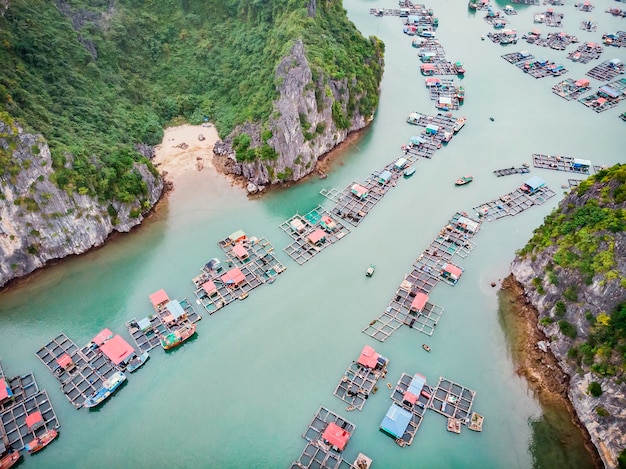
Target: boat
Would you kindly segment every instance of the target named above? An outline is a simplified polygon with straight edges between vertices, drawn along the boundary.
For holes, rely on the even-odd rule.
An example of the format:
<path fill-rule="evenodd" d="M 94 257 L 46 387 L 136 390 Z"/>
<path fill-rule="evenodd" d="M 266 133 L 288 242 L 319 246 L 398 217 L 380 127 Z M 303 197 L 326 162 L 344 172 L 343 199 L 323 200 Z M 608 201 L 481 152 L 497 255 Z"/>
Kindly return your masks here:
<path fill-rule="evenodd" d="M 459 117 L 456 121 L 453 127 L 453 131 L 456 133 L 462 129 L 465 124 L 467 120 L 467 118 L 465 117 Z"/>
<path fill-rule="evenodd" d="M 141 367 L 149 358 L 149 352 L 145 352 L 140 355 L 133 358 L 128 362 L 127 369 L 130 373 L 132 373 Z"/>
<path fill-rule="evenodd" d="M 422 347 L 425 351 L 430 352 L 431 352 L 431 347 L 428 345 L 424 343 L 423 345 L 422 343 Z"/>
<path fill-rule="evenodd" d="M 166 350 L 174 348 L 180 345 L 194 335 L 196 331 L 196 324 L 188 324 L 177 330 L 166 335 L 161 338 L 161 346 Z"/>
<path fill-rule="evenodd" d="M 415 172 L 416 170 L 414 166 L 412 166 L 404 170 L 403 174 L 405 178 L 411 177 Z"/>
<path fill-rule="evenodd" d="M 455 181 L 455 185 L 458 186 L 464 185 L 469 183 L 473 181 L 473 177 L 471 175 L 467 175 L 460 178 Z"/>
<path fill-rule="evenodd" d="M 366 271 L 366 277 L 372 277 L 375 271 L 375 264 L 370 264 Z"/>
<path fill-rule="evenodd" d="M 346 411 L 350 412 L 356 409 L 357 408 L 353 405 L 350 405 L 346 407 Z"/>
<path fill-rule="evenodd" d="M 245 300 L 248 296 L 248 292 L 244 292 L 239 296 L 239 300 Z"/>
<path fill-rule="evenodd" d="M 490 121 L 494 122 L 495 121 L 494 117 L 490 117 L 490 119 L 489 117 Z"/>
<path fill-rule="evenodd" d="M 49 444 L 58 436 L 58 432 L 54 429 L 50 429 L 41 435 L 36 437 L 30 442 L 25 445 L 25 448 L 28 452 L 30 454 L 36 453 L 44 448 Z"/>
<path fill-rule="evenodd" d="M 100 389 L 94 392 L 85 400 L 84 407 L 91 408 L 98 406 L 100 404 L 113 394 L 116 389 L 126 380 L 126 376 L 122 371 L 117 371 L 109 378 L 104 380 Z"/>
<path fill-rule="evenodd" d="M 5 455 L 0 458 L 0 469 L 9 469 L 19 461 L 22 455 L 17 451 L 11 451 Z"/>
<path fill-rule="evenodd" d="M 454 64 L 457 74 L 459 74 L 461 75 L 465 73 L 465 70 L 461 61 L 456 61 Z"/>

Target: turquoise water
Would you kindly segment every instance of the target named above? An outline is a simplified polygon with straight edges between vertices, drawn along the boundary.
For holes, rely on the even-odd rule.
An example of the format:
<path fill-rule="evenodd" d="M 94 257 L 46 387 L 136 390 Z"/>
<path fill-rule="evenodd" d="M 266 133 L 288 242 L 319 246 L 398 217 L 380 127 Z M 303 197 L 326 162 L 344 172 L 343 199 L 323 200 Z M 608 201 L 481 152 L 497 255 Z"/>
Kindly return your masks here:
<path fill-rule="evenodd" d="M 553 459 L 577 468 L 578 463 L 567 458 L 567 445 L 555 449 L 554 432 L 524 382 L 516 376 L 499 321 L 496 289 L 489 284 L 506 276 L 513 256 L 562 196 L 561 186 L 572 174 L 533 170 L 557 191 L 557 197 L 514 218 L 483 225 L 473 254 L 459 262 L 466 272 L 457 286 L 438 285 L 430 298 L 446 310 L 432 339 L 403 327 L 382 345 L 360 332 L 381 313 L 415 259 L 456 210 L 466 210 L 512 190 L 524 181 L 524 175 L 496 178 L 491 171 L 529 161 L 532 152 L 590 158 L 595 165 L 624 162 L 626 127 L 617 117 L 626 104 L 598 115 L 576 102 L 565 102 L 549 90 L 558 79 L 533 80 L 499 57 L 507 51 L 527 49 L 543 57 L 557 59 L 573 70 L 566 76 L 581 77 L 592 65 L 573 64 L 565 59 L 565 53 L 527 45 L 504 48 L 479 38 L 490 30 L 479 14 L 468 13 L 465 2 L 442 1 L 432 5 L 440 19 L 439 37 L 450 59 L 464 61 L 466 102 L 459 114 L 469 117 L 466 126 L 432 161 L 419 160 L 416 174 L 396 187 L 349 236 L 300 267 L 281 251 L 290 240 L 277 226 L 296 212 L 305 213 L 320 203 L 330 207 L 318 191 L 325 187 L 344 187 L 399 156 L 399 148 L 417 129 L 403 123 L 409 112 L 435 113 L 419 75 L 416 55 L 397 18 L 370 18 L 369 7 L 394 7 L 397 2 L 348 1 L 344 5 L 363 34 L 375 34 L 386 42 L 386 65 L 379 110 L 371 127 L 336 160 L 327 180 L 312 179 L 253 201 L 207 170 L 182 177 L 175 191 L 140 229 L 117 237 L 100 250 L 56 264 L 0 295 L 0 358 L 8 376 L 34 371 L 40 387 L 48 390 L 62 425 L 59 439 L 39 455 L 25 458 L 25 468 L 116 467 L 286 467 L 299 456 L 305 442 L 301 435 L 320 405 L 334 410 L 358 425 L 344 455 L 350 462 L 361 450 L 374 459 L 375 467 L 527 467 L 540 464 L 552 450 L 562 453 Z M 271 241 L 287 270 L 276 282 L 253 291 L 247 301 L 234 303 L 198 323 L 198 337 L 193 342 L 167 355 L 156 349 L 147 365 L 129 378 L 129 383 L 97 412 L 75 411 L 33 352 L 62 330 L 81 346 L 105 326 L 125 335 L 124 322 L 149 313 L 148 295 L 162 287 L 175 298 L 193 297 L 191 280 L 210 257 L 222 257 L 216 242 L 238 228 Z M 331 394 L 343 372 L 366 343 L 391 359 L 388 381 L 394 384 L 402 372 L 424 374 L 432 385 L 442 375 L 477 391 L 474 409 L 487 417 L 482 434 L 465 431 L 458 435 L 447 433 L 443 416 L 428 413 L 412 446 L 401 449 L 377 429 L 391 401 L 385 385 L 369 399 L 362 412 L 345 412 L 345 404 Z M 589 15 L 564 6 L 566 30 L 586 40 L 623 28 L 623 22 L 602 11 L 614 2 L 604 1 Z M 546 7 L 529 7 L 511 20 L 521 33 L 534 27 L 531 14 Z M 591 16 L 600 23 L 597 34 L 579 32 L 578 23 Z M 454 179 L 471 172 L 475 182 L 462 188 L 453 188 Z M 625 50 L 613 49 L 602 58 L 626 57 Z M 363 273 L 371 262 L 378 267 L 370 280 Z M 429 355 L 420 348 L 425 341 L 434 349 Z"/>

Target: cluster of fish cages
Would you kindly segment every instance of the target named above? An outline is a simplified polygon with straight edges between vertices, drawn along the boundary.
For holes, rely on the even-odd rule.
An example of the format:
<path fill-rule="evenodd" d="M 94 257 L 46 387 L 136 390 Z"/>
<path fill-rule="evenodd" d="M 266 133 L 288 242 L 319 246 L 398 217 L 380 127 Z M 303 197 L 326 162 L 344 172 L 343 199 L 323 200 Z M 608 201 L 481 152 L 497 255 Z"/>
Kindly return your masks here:
<path fill-rule="evenodd" d="M 580 29 L 587 32 L 593 32 L 597 31 L 597 23 L 593 21 L 587 20 L 581 21 L 580 28 Z"/>
<path fill-rule="evenodd" d="M 604 34 L 602 38 L 603 44 L 616 47 L 626 47 L 626 31 L 619 31 L 615 33 Z"/>
<path fill-rule="evenodd" d="M 397 330 L 404 325 L 430 336 L 434 333 L 436 327 L 443 313 L 444 308 L 429 301 L 428 295 L 441 280 L 455 285 L 464 270 L 451 263 L 453 256 L 466 257 L 476 245 L 470 240 L 479 230 L 480 222 L 472 219 L 462 213 L 456 213 L 440 231 L 438 235 L 415 261 L 411 272 L 405 276 L 384 312 L 370 323 L 362 332 L 381 342 L 385 341 Z"/>
<path fill-rule="evenodd" d="M 579 46 L 576 50 L 570 52 L 567 56 L 567 58 L 575 62 L 582 63 L 587 63 L 600 57 L 604 49 L 602 45 L 597 43 L 591 42 L 585 42 Z"/>
<path fill-rule="evenodd" d="M 547 169 L 558 171 L 570 172 L 587 175 L 590 174 L 591 163 L 587 160 L 579 159 L 567 156 L 558 155 L 558 156 L 539 154 L 533 154 L 532 156 L 534 168 Z"/>
<path fill-rule="evenodd" d="M 517 31 L 515 30 L 504 30 L 502 31 L 490 32 L 486 35 L 491 41 L 497 44 L 504 45 L 512 44 L 516 44 L 518 40 Z"/>
<path fill-rule="evenodd" d="M 565 14 L 559 12 L 555 12 L 551 9 L 547 9 L 545 12 L 536 14 L 534 20 L 535 23 L 542 23 L 549 27 L 563 27 L 562 22 Z"/>
<path fill-rule="evenodd" d="M 555 196 L 557 194 L 545 185 L 539 187 L 529 188 L 525 183 L 524 185 L 505 195 L 477 206 L 473 208 L 480 218 L 489 221 L 497 220 L 507 216 L 514 216 L 534 206 L 543 204 L 547 200 Z"/>
<path fill-rule="evenodd" d="M 577 80 L 570 78 L 565 79 L 565 80 L 558 83 L 552 87 L 552 92 L 568 101 L 572 100 L 577 99 L 583 94 L 590 90 L 590 84 L 589 80 Z"/>
<path fill-rule="evenodd" d="M 542 59 L 536 59 L 532 56 L 515 64 L 515 66 L 522 70 L 525 73 L 537 79 L 548 77 L 554 77 L 561 76 L 569 71 L 562 65 L 557 65 L 556 63 Z"/>
<path fill-rule="evenodd" d="M 560 32 L 556 33 L 550 33 L 545 37 L 537 37 L 532 43 L 538 46 L 544 47 L 548 47 L 554 50 L 565 50 L 570 44 L 579 42 L 578 38 L 572 35 L 568 34 L 564 32 Z"/>
<path fill-rule="evenodd" d="M 585 2 L 578 3 L 574 5 L 577 10 L 584 12 L 590 12 L 596 7 L 588 1 L 583 1 Z"/>
<path fill-rule="evenodd" d="M 471 411 L 476 394 L 476 392 L 450 380 L 440 377 L 437 385 L 434 389 L 429 405 L 429 408 L 446 417 L 458 420 L 463 424 L 469 423 Z"/>
<path fill-rule="evenodd" d="M 610 59 L 612 60 L 607 60 L 589 70 L 586 75 L 592 78 L 596 79 L 600 81 L 608 81 L 614 78 L 618 75 L 624 72 L 624 64 L 618 59 Z"/>
<path fill-rule="evenodd" d="M 626 98 L 626 78 L 622 78 L 599 88 L 595 95 L 590 95 L 578 100 L 588 107 L 589 107 L 598 113 L 615 107 L 618 103 Z"/>
<path fill-rule="evenodd" d="M 506 176 L 516 174 L 525 174 L 530 172 L 530 169 L 526 166 L 517 167 L 517 168 L 513 166 L 513 167 L 496 170 L 493 171 L 494 175 L 498 177 Z"/>

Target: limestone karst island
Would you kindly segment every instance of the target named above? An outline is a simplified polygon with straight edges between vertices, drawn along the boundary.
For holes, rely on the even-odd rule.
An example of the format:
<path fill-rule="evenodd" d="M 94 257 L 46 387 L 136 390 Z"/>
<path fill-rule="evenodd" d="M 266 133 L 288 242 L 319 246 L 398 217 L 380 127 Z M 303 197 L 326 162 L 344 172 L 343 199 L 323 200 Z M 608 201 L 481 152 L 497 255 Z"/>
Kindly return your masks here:
<path fill-rule="evenodd" d="M 626 34 L 620 1 L 490 0 L 446 5 L 387 0 L 0 0 L 0 468 L 201 467 L 369 468 L 373 467 L 626 468 Z"/>

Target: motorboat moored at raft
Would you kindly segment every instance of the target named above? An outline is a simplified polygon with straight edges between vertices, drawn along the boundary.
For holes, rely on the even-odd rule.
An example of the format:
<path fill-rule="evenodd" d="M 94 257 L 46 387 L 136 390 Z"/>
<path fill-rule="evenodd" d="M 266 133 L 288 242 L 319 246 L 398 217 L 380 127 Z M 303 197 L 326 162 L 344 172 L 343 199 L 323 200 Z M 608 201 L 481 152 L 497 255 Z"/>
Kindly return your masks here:
<path fill-rule="evenodd" d="M 454 134 L 455 133 L 456 133 L 462 129 L 465 124 L 467 120 L 467 118 L 465 117 L 459 117 L 456 121 L 453 127 Z"/>
<path fill-rule="evenodd" d="M 370 264 L 366 271 L 366 277 L 372 277 L 375 271 L 375 264 Z"/>
<path fill-rule="evenodd" d="M 21 458 L 21 454 L 17 451 L 10 451 L 0 458 L 0 469 L 8 469 L 15 465 Z"/>
<path fill-rule="evenodd" d="M 456 180 L 455 183 L 456 186 L 460 186 L 465 185 L 473 181 L 473 177 L 470 175 L 466 175 Z"/>
<path fill-rule="evenodd" d="M 166 335 L 162 337 L 160 342 L 162 347 L 167 350 L 174 348 L 180 345 L 191 337 L 196 331 L 196 324 L 188 324 L 177 330 Z"/>
<path fill-rule="evenodd" d="M 25 445 L 25 449 L 31 454 L 35 453 L 41 450 L 51 443 L 58 435 L 58 431 L 54 429 L 50 429 L 41 435 L 36 437 L 30 442 Z"/>
<path fill-rule="evenodd" d="M 128 362 L 127 369 L 130 373 L 132 373 L 138 369 L 145 364 L 145 363 L 149 358 L 149 352 L 145 352 L 140 355 L 134 357 Z"/>
<path fill-rule="evenodd" d="M 117 371 L 109 378 L 104 380 L 101 388 L 93 393 L 85 400 L 84 407 L 89 408 L 94 408 L 103 402 L 112 395 L 115 391 L 126 379 L 126 375 L 122 371 Z"/>
<path fill-rule="evenodd" d="M 406 178 L 410 177 L 414 174 L 416 170 L 414 166 L 412 166 L 410 167 L 405 169 L 403 173 L 403 176 Z"/>

